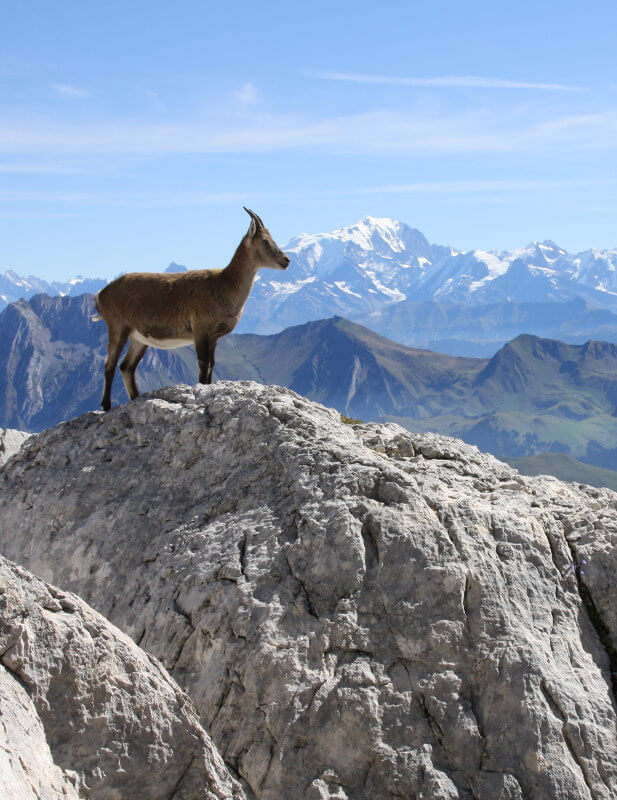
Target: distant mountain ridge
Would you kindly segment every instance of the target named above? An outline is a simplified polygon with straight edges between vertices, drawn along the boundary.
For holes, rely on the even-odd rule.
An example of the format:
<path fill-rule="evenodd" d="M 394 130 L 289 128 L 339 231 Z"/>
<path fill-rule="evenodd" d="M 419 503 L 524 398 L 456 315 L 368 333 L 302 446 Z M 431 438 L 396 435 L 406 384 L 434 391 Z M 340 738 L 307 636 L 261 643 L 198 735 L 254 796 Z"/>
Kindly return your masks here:
<path fill-rule="evenodd" d="M 510 251 L 460 250 L 447 246 L 431 244 L 421 232 L 398 220 L 368 216 L 354 224 L 329 233 L 299 234 L 284 247 L 292 260 L 289 269 L 281 273 L 261 269 L 236 333 L 276 333 L 289 326 L 337 315 L 360 322 L 400 342 L 443 349 L 448 352 L 481 355 L 492 353 L 509 338 L 525 332 L 582 342 L 587 338 L 617 339 L 617 249 L 593 249 L 571 255 L 550 240 Z M 98 278 L 49 283 L 33 277 L 21 278 L 12 271 L 0 276 L 0 307 L 20 298 L 27 299 L 42 291 L 52 296 L 98 291 L 106 281 Z M 546 322 L 546 304 L 565 309 L 552 329 Z M 567 324 L 568 303 L 579 302 L 575 320 Z M 165 272 L 183 271 L 187 268 L 172 261 Z M 598 311 L 610 312 L 610 319 L 593 319 Z M 516 327 L 516 317 L 525 317 L 519 322 L 527 327 Z"/>
<path fill-rule="evenodd" d="M 272 335 L 245 334 L 224 336 L 217 351 L 216 379 L 250 379 L 261 383 L 283 385 L 356 419 L 396 421 L 413 431 L 434 431 L 458 437 L 500 457 L 530 456 L 547 451 L 559 452 L 600 467 L 617 468 L 617 344 L 591 341 L 581 346 L 529 335 L 519 336 L 502 347 L 491 359 L 457 357 L 401 345 L 344 318 L 337 317 L 294 326 Z M 13 304 L 0 313 L 0 426 L 34 431 L 99 407 L 106 339 L 105 324 L 91 321 L 92 297 L 39 297 Z M 136 374 L 142 392 L 177 383 L 195 383 L 197 375 L 195 355 L 191 347 L 170 351 L 149 349 Z M 127 402 L 120 376 L 116 376 L 113 403 Z"/>
<path fill-rule="evenodd" d="M 504 459 L 509 465 L 518 470 L 521 474 L 529 476 L 546 475 L 552 475 L 563 481 L 581 483 L 598 487 L 605 487 L 617 492 L 617 471 L 594 466 L 581 462 L 564 453 L 553 453 L 547 452 L 532 456 Z"/>
<path fill-rule="evenodd" d="M 389 338 L 408 344 L 454 355 L 466 355 L 478 357 L 490 357 L 507 342 L 524 333 L 580 344 L 592 339 L 617 342 L 617 311 L 598 307 L 580 297 L 562 302 L 515 302 L 509 301 L 481 304 L 403 301 L 365 315 L 362 323 Z"/>
<path fill-rule="evenodd" d="M 7 270 L 0 278 L 0 309 L 21 299 L 29 299 L 34 296 L 42 293 L 52 296 L 75 296 L 86 293 L 94 293 L 98 291 L 108 282 L 104 279 L 76 277 L 70 280 L 49 282 L 34 276 L 21 277 L 12 270 Z"/>

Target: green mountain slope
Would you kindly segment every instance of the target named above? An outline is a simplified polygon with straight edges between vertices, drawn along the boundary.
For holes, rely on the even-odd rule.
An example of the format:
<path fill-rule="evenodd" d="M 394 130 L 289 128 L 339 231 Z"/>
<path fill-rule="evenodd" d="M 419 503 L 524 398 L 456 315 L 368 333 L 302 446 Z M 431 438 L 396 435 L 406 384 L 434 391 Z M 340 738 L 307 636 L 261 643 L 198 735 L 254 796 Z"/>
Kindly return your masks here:
<path fill-rule="evenodd" d="M 289 328 L 275 335 L 231 335 L 221 340 L 217 353 L 215 379 L 247 379 L 286 386 L 355 418 L 394 420 L 413 430 L 432 430 L 460 437 L 500 457 L 530 456 L 548 451 L 568 454 L 582 461 L 602 467 L 617 467 L 617 345 L 601 342 L 573 345 L 523 334 L 505 345 L 490 359 L 456 357 L 404 346 L 338 316 Z M 106 336 L 105 325 L 91 322 L 92 305 L 89 296 L 50 298 L 43 295 L 9 306 L 0 315 L 0 426 L 38 430 L 99 406 Z M 192 347 L 173 351 L 149 350 L 137 373 L 142 392 L 173 383 L 196 381 L 196 362 Z M 120 376 L 116 377 L 114 403 L 127 402 Z"/>
<path fill-rule="evenodd" d="M 585 419 L 576 420 L 545 414 L 517 412 L 496 412 L 472 418 L 451 414 L 429 417 L 419 420 L 389 415 L 381 420 L 396 422 L 409 430 L 420 432 L 434 431 L 459 438 L 501 458 L 534 455 L 549 451 L 567 453 L 579 459 L 602 467 L 617 468 L 617 418 L 607 414 L 596 415 Z"/>
<path fill-rule="evenodd" d="M 267 336 L 247 334 L 227 337 L 221 341 L 217 354 L 217 377 L 233 379 L 248 378 L 286 386 L 306 396 L 359 418 L 372 419 L 387 413 L 397 413 L 403 416 L 422 416 L 433 415 L 458 404 L 460 398 L 468 396 L 475 376 L 487 361 L 480 359 L 454 357 L 400 345 L 348 320 L 336 317 L 289 328 L 278 334 Z"/>
<path fill-rule="evenodd" d="M 617 492 L 617 471 L 597 467 L 586 464 L 566 454 L 547 452 L 535 456 L 505 459 L 508 463 L 522 474 L 530 476 L 541 475 L 552 475 L 564 481 L 582 483 L 597 487 L 605 487 Z"/>

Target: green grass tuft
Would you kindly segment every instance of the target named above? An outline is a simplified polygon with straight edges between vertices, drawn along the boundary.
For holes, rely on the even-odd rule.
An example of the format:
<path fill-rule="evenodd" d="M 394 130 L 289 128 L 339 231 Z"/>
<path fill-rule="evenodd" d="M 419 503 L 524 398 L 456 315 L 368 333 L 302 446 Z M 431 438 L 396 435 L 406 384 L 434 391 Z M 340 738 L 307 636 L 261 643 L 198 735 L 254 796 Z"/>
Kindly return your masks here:
<path fill-rule="evenodd" d="M 358 419 L 353 418 L 340 414 L 340 418 L 343 423 L 346 424 L 350 425 L 357 424 L 363 424 L 363 421 Z"/>

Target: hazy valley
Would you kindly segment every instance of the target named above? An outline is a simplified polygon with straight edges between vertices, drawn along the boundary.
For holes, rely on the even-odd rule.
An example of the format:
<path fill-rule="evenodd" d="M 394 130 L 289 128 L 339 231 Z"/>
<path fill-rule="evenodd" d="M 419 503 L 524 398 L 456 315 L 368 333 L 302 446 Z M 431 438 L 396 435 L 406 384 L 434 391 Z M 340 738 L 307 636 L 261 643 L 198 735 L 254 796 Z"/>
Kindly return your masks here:
<path fill-rule="evenodd" d="M 617 468 L 617 345 L 597 341 L 579 346 L 523 334 L 507 344 L 489 359 L 450 356 L 395 343 L 362 326 L 339 317 L 297 325 L 273 335 L 233 334 L 222 340 L 217 351 L 216 379 L 248 380 L 285 386 L 356 419 L 394 421 L 411 430 L 438 432 L 456 436 L 502 458 L 532 456 L 549 451 L 565 454 L 594 466 Z M 43 295 L 11 305 L 0 313 L 0 427 L 37 431 L 99 407 L 106 339 L 105 324 L 90 320 L 93 308 L 91 296 L 49 298 Z M 196 360 L 191 347 L 172 351 L 150 349 L 138 370 L 138 382 L 144 393 L 168 384 L 196 382 Z M 120 376 L 116 377 L 113 397 L 116 405 L 127 402 Z"/>

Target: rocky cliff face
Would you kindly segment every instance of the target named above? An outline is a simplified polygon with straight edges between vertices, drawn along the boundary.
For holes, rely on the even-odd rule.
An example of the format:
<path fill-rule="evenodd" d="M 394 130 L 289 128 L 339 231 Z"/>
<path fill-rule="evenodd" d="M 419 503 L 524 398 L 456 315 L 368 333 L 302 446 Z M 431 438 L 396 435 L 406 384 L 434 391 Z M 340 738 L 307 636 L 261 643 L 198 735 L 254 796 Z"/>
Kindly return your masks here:
<path fill-rule="evenodd" d="M 42 577 L 78 594 L 160 660 L 195 702 L 202 722 L 228 766 L 244 779 L 259 800 L 393 800 L 402 796 L 422 800 L 610 800 L 617 785 L 617 650 L 616 580 L 617 494 L 545 478 L 523 478 L 507 466 L 463 443 L 435 435 L 410 434 L 393 425 L 343 426 L 338 414 L 277 387 L 221 382 L 208 387 L 166 389 L 104 414 L 91 413 L 29 439 L 0 476 L 0 551 Z"/>
<path fill-rule="evenodd" d="M 160 665 L 138 648 L 133 642 L 75 596 L 43 583 L 25 570 L 0 557 L 0 797 L 10 800 L 57 800 L 137 798 L 187 800 L 246 799 L 245 793 L 231 776 L 198 721 L 192 705 Z"/>

